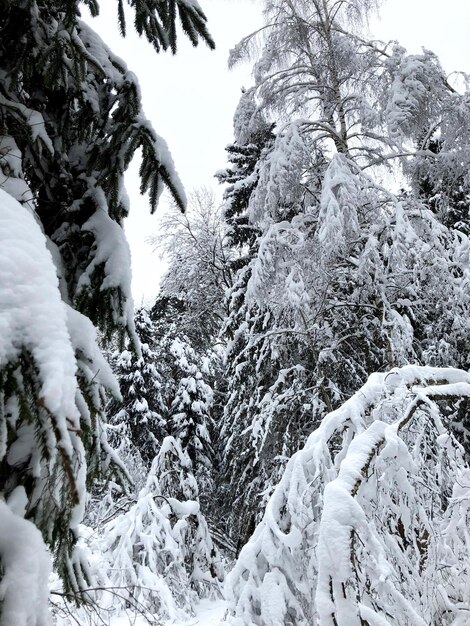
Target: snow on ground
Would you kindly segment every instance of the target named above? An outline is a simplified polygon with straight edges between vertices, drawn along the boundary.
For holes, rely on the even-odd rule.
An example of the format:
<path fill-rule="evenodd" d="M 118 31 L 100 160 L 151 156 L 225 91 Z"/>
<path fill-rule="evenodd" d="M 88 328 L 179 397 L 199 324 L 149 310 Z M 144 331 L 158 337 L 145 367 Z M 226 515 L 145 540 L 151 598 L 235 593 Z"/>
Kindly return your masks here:
<path fill-rule="evenodd" d="M 184 622 L 167 622 L 161 626 L 220 626 L 226 610 L 226 602 L 221 599 L 217 600 L 201 600 L 197 608 L 197 615 Z M 129 612 L 129 614 L 115 618 L 111 621 L 111 626 L 148 626 L 148 622 L 142 616 L 137 616 L 133 613 Z M 156 619 L 156 624 L 160 623 Z"/>

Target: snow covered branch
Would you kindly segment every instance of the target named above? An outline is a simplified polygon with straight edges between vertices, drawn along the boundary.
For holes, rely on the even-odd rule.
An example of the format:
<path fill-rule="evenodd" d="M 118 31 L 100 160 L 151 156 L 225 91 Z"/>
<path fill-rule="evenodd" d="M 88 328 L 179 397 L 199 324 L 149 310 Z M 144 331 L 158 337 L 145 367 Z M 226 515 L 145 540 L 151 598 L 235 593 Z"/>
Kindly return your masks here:
<path fill-rule="evenodd" d="M 448 429 L 444 406 L 464 397 L 470 397 L 470 374 L 460 370 L 408 366 L 385 374 L 373 374 L 362 388 L 340 408 L 327 416 L 309 438 L 305 447 L 292 458 L 268 505 L 263 520 L 242 552 L 229 580 L 232 615 L 228 622 L 234 626 L 269 626 L 285 624 L 329 626 L 364 625 L 376 626 L 395 625 L 453 624 L 460 617 L 467 595 L 458 577 L 465 575 L 469 546 L 454 530 L 466 522 L 470 484 L 462 449 Z"/>

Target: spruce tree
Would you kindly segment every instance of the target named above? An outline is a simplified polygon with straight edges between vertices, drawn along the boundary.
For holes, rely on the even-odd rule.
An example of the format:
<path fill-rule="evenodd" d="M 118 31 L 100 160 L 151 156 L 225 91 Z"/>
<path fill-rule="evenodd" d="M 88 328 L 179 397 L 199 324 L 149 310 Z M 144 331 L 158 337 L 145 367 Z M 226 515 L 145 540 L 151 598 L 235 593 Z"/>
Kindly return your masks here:
<path fill-rule="evenodd" d="M 274 139 L 273 126 L 258 112 L 253 90 L 243 90 L 242 94 L 234 116 L 234 142 L 227 147 L 229 167 L 216 173 L 219 182 L 226 185 L 221 211 L 227 226 L 227 241 L 233 252 L 230 258 L 230 266 L 232 273 L 232 284 L 225 294 L 227 314 L 220 332 L 228 347 L 225 370 L 222 403 L 217 429 L 220 434 L 217 444 L 218 471 L 217 475 L 219 508 L 223 513 L 219 526 L 228 544 L 237 547 L 241 527 L 246 540 L 253 527 L 253 510 L 245 510 L 242 502 L 247 494 L 246 488 L 251 482 L 251 463 L 246 461 L 251 457 L 252 450 L 241 434 L 250 422 L 247 406 L 253 399 L 256 388 L 256 379 L 252 368 L 246 366 L 249 360 L 247 349 L 249 316 L 257 318 L 258 310 L 250 311 L 245 302 L 246 288 L 251 273 L 250 262 L 256 255 L 259 230 L 249 219 L 249 201 L 258 183 L 260 161 Z M 250 474 L 241 490 L 238 480 L 241 469 Z M 243 354 L 243 360 L 239 360 L 239 354 Z M 240 507 L 234 510 L 233 503 Z"/>
<path fill-rule="evenodd" d="M 136 151 L 142 149 L 141 192 L 148 192 L 152 212 L 165 185 L 182 208 L 186 200 L 166 145 L 143 115 L 138 84 L 133 75 L 80 17 L 80 7 L 86 4 L 94 16 L 100 8 L 97 1 L 60 0 L 26 3 L 14 0 L 1 2 L 0 33 L 0 145 L 1 195 L 5 257 L 1 279 L 3 337 L 1 355 L 2 467 L 1 494 L 5 497 L 24 489 L 26 516 L 39 527 L 50 546 L 67 590 L 76 592 L 88 583 L 78 553 L 72 552 L 83 511 L 86 491 L 100 473 L 103 461 L 112 456 L 102 425 L 106 392 L 119 396 L 117 385 L 97 346 L 95 324 L 105 337 L 135 335 L 130 287 L 129 250 L 121 227 L 129 209 L 123 183 L 123 174 Z M 181 0 L 130 2 L 137 30 L 157 49 L 176 49 L 176 22 L 195 45 L 200 38 L 213 47 L 200 6 Z M 121 30 L 125 32 L 124 2 L 115 3 Z M 10 263 L 17 263 L 17 277 L 11 282 Z M 0 553 L 1 566 L 6 566 L 5 555 Z M 27 616 L 28 623 L 34 623 L 34 616 Z"/>
<path fill-rule="evenodd" d="M 238 255 L 232 260 L 231 264 L 234 269 L 239 269 L 246 264 L 250 253 L 252 254 L 259 232 L 254 224 L 250 223 L 248 215 L 248 206 L 250 197 L 257 185 L 259 174 L 258 167 L 261 156 L 268 148 L 274 137 L 273 130 L 274 124 L 267 121 L 263 115 L 258 111 L 254 90 L 243 90 L 234 117 L 234 131 L 235 141 L 226 147 L 227 155 L 230 166 L 216 173 L 219 182 L 226 185 L 222 210 L 223 216 L 228 228 L 228 242 L 232 249 L 238 250 Z"/>
<path fill-rule="evenodd" d="M 125 351 L 114 353 L 110 360 L 119 383 L 122 396 L 122 400 L 113 399 L 107 406 L 107 414 L 112 432 L 117 432 L 116 437 L 111 437 L 110 442 L 118 444 L 121 449 L 120 456 L 122 456 L 124 445 L 126 457 L 138 455 L 146 468 L 150 468 L 164 437 L 168 434 L 164 402 L 162 398 L 162 375 L 158 368 L 160 355 L 156 355 L 152 322 L 146 310 L 141 308 L 135 315 L 135 326 L 140 348 L 139 354 L 131 344 Z"/>
<path fill-rule="evenodd" d="M 162 381 L 161 392 L 163 407 L 163 416 L 168 434 L 175 438 L 184 453 L 190 458 L 203 504 L 204 514 L 213 488 L 213 458 L 212 439 L 214 431 L 213 413 L 214 395 L 213 391 L 214 379 L 211 363 L 216 356 L 207 351 L 201 352 L 194 348 L 191 339 L 183 334 L 178 323 L 179 315 L 175 314 L 166 297 L 158 297 L 150 313 L 154 328 L 154 346 L 158 371 Z"/>
<path fill-rule="evenodd" d="M 214 432 L 213 407 L 214 403 L 214 377 L 213 366 L 219 359 L 209 350 L 201 350 L 200 337 L 196 336 L 196 349 L 191 339 L 184 334 L 185 327 L 191 317 L 183 300 L 160 294 L 151 310 L 141 309 L 136 313 L 135 324 L 140 343 L 140 355 L 129 345 L 124 351 L 114 353 L 111 361 L 120 385 L 123 399 L 111 401 L 107 408 L 111 441 L 120 447 L 120 455 L 124 458 L 138 457 L 149 471 L 165 437 L 171 435 L 191 461 L 204 505 L 209 501 L 213 488 L 213 460 L 212 439 Z"/>

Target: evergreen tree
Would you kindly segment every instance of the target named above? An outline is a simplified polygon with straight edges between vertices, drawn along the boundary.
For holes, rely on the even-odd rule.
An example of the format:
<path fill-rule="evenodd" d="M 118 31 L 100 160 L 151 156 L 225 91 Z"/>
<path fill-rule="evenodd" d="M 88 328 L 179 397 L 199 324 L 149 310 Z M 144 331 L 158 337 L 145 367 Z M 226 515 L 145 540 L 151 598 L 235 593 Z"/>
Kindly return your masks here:
<path fill-rule="evenodd" d="M 438 217 L 446 226 L 462 231 L 468 236 L 470 235 L 470 191 L 465 172 L 461 173 L 451 169 L 439 167 L 438 163 L 430 164 L 429 159 L 439 159 L 440 142 L 436 140 L 430 140 L 426 149 L 434 156 L 418 159 L 414 169 L 414 181 L 418 188 L 418 192 Z"/>
<path fill-rule="evenodd" d="M 243 91 L 234 116 L 234 131 L 235 141 L 226 148 L 231 166 L 216 173 L 219 183 L 228 185 L 224 192 L 223 216 L 228 227 L 228 244 L 239 253 L 231 262 L 231 266 L 235 269 L 239 269 L 246 264 L 250 253 L 252 254 L 259 233 L 255 226 L 248 220 L 248 205 L 250 197 L 256 187 L 259 175 L 258 165 L 263 153 L 269 146 L 273 139 L 273 124 L 265 120 L 264 116 L 259 113 L 255 99 L 254 89 Z"/>
<path fill-rule="evenodd" d="M 164 402 L 161 395 L 163 383 L 161 374 L 158 368 L 158 358 L 154 350 L 153 326 L 147 311 L 141 308 L 135 315 L 135 325 L 140 344 L 140 355 L 131 346 L 126 350 L 114 354 L 111 360 L 115 374 L 119 382 L 123 401 L 114 400 L 110 402 L 107 408 L 108 421 L 110 422 L 111 433 L 117 431 L 117 437 L 111 437 L 110 442 L 119 444 L 121 458 L 124 451 L 123 446 L 128 447 L 125 451 L 126 456 L 138 455 L 149 470 L 163 439 L 168 434 Z"/>
<path fill-rule="evenodd" d="M 187 516 L 185 524 L 177 524 L 174 529 L 175 533 L 179 536 L 181 551 L 192 589 L 196 591 L 199 597 L 212 597 L 217 596 L 217 581 L 222 582 L 224 576 L 224 572 L 220 557 L 213 543 L 205 517 L 199 506 L 194 506 L 193 502 L 199 502 L 201 495 L 194 473 L 195 468 L 189 456 L 182 448 L 177 440 L 172 437 L 167 437 L 164 442 L 160 452 L 155 461 L 156 471 L 160 478 L 162 493 L 167 494 L 176 516 Z M 174 499 L 182 503 L 183 507 L 178 507 Z M 191 506 L 184 507 L 185 502 L 191 502 Z M 215 584 L 215 589 L 211 588 L 211 584 Z"/>
<path fill-rule="evenodd" d="M 106 390 L 120 396 L 116 384 L 98 348 L 93 321 L 107 338 L 114 334 L 134 336 L 133 309 L 130 288 L 129 253 L 121 225 L 129 211 L 122 176 L 136 150 L 142 149 L 141 192 L 149 192 L 152 211 L 165 184 L 181 207 L 186 201 L 165 142 L 156 134 L 142 112 L 139 88 L 135 78 L 86 23 L 79 19 L 81 2 L 74 0 L 28 2 L 1 2 L 0 33 L 0 119 L 2 228 L 5 256 L 2 265 L 0 288 L 2 302 L 1 387 L 2 478 L 0 488 L 6 498 L 21 488 L 26 496 L 25 514 L 40 528 L 55 557 L 57 567 L 69 591 L 76 591 L 87 584 L 78 552 L 72 553 L 79 523 L 82 517 L 86 490 L 99 474 L 103 459 L 113 455 L 104 435 L 102 421 Z M 131 2 L 138 32 L 144 33 L 156 49 L 176 49 L 177 9 L 183 29 L 195 45 L 200 38 L 213 47 L 204 15 L 196 3 L 179 0 L 150 2 Z M 36 623 L 35 608 L 28 606 L 17 625 Z M 7 553 L 0 550 L 6 581 L 9 575 Z M 125 31 L 123 2 L 117 3 L 120 26 Z M 84 3 L 97 15 L 99 3 L 93 0 Z M 16 263 L 16 275 L 12 279 L 11 266 Z"/>
<path fill-rule="evenodd" d="M 124 399 L 110 402 L 107 409 L 110 423 L 107 428 L 111 433 L 111 441 L 116 443 L 124 460 L 138 457 L 148 472 L 165 436 L 172 435 L 192 462 L 203 502 L 208 503 L 213 487 L 212 480 L 213 462 L 212 439 L 214 428 L 212 413 L 214 400 L 213 394 L 214 376 L 211 366 L 218 358 L 209 352 L 200 353 L 193 348 L 192 343 L 183 333 L 187 309 L 180 299 L 163 296 L 158 297 L 150 312 L 143 309 L 138 311 L 135 318 L 136 330 L 140 341 L 141 355 L 136 354 L 132 347 L 114 355 L 113 362 Z"/>
<path fill-rule="evenodd" d="M 257 110 L 253 89 L 242 93 L 234 118 L 234 128 L 235 142 L 226 148 L 231 166 L 216 173 L 219 182 L 229 184 L 224 193 L 222 213 L 228 228 L 227 239 L 233 251 L 229 262 L 233 273 L 232 284 L 226 294 L 227 315 L 220 333 L 228 343 L 224 378 L 227 382 L 223 389 L 222 421 L 217 425 L 221 436 L 218 442 L 219 473 L 217 480 L 219 484 L 218 493 L 219 508 L 224 514 L 219 523 L 230 544 L 237 545 L 239 529 L 243 527 L 247 538 L 253 523 L 253 512 L 244 510 L 239 489 L 237 468 L 243 467 L 245 471 L 250 472 L 250 464 L 246 462 L 251 450 L 241 435 L 250 421 L 247 415 L 247 404 L 254 401 L 252 395 L 257 387 L 252 370 L 244 367 L 248 363 L 247 340 L 248 316 L 256 318 L 259 310 L 251 311 L 245 302 L 246 289 L 251 272 L 250 262 L 256 255 L 259 229 L 250 222 L 248 214 L 249 201 L 258 183 L 260 162 L 273 140 L 273 127 Z M 243 362 L 238 359 L 239 353 L 244 355 Z M 250 500 L 250 494 L 244 493 L 246 501 Z M 232 503 L 237 503 L 236 513 Z"/>
<path fill-rule="evenodd" d="M 202 354 L 193 348 L 191 340 L 181 332 L 177 321 L 169 309 L 168 302 L 164 296 L 166 304 L 163 308 L 159 297 L 150 313 L 154 326 L 154 347 L 158 371 L 162 381 L 161 396 L 164 409 L 163 415 L 168 433 L 175 438 L 183 451 L 190 458 L 205 512 L 213 487 L 213 460 L 212 439 L 214 428 L 212 413 L 214 400 L 213 389 L 214 379 L 210 362 L 216 358 L 207 352 Z"/>
<path fill-rule="evenodd" d="M 205 363 L 199 363 L 195 352 L 187 342 L 177 337 L 171 341 L 170 352 L 173 358 L 173 371 L 178 372 L 174 377 L 177 382 L 169 409 L 170 429 L 174 437 L 179 441 L 182 448 L 190 457 L 195 467 L 204 467 L 209 470 L 211 464 L 210 433 L 213 429 L 210 411 L 213 400 L 212 388 L 204 382 L 203 376 L 209 374 L 207 359 Z"/>

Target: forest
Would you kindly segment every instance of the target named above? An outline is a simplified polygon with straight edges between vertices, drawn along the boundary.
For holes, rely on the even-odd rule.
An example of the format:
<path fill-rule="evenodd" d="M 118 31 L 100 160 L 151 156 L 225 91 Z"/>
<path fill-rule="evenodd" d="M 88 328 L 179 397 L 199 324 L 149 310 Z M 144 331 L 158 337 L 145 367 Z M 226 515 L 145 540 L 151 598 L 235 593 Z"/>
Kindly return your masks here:
<path fill-rule="evenodd" d="M 222 191 L 221 202 L 203 180 L 196 191 L 186 192 L 167 145 L 144 114 L 138 78 L 92 28 L 100 0 L 0 0 L 0 626 L 194 625 L 209 626 L 466 626 L 470 625 L 470 79 L 463 71 L 447 75 L 432 50 L 411 54 L 398 42 L 373 39 L 368 23 L 380 0 L 262 0 L 264 25 L 244 37 L 230 52 L 229 68 L 245 62 L 252 70 L 252 84 L 244 88 L 233 116 L 233 137 L 225 137 L 226 161 L 215 174 Z M 112 0 L 121 36 L 134 30 L 148 43 L 148 55 L 177 54 L 180 41 L 214 49 L 218 39 L 197 0 Z M 162 193 L 173 199 L 152 244 L 168 263 L 155 300 L 136 307 L 131 291 L 131 255 L 123 226 L 131 208 L 123 177 L 135 157 L 139 160 L 140 189 L 152 212 L 161 211 Z"/>

